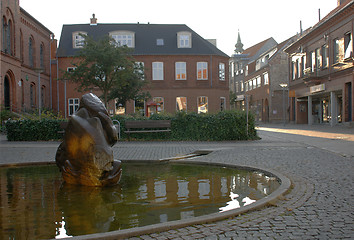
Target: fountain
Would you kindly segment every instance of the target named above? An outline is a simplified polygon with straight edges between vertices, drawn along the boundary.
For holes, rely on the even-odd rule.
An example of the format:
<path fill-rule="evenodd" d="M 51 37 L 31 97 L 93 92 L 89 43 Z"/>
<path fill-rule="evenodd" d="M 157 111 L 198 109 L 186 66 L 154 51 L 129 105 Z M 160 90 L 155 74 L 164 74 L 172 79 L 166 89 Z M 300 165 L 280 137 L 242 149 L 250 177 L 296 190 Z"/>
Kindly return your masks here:
<path fill-rule="evenodd" d="M 118 141 L 117 131 L 113 123 L 108 114 L 107 110 L 99 98 L 90 92 L 82 97 L 78 111 L 72 115 L 65 130 L 64 140 L 58 148 L 56 156 L 56 163 L 62 173 L 64 181 L 71 184 L 76 184 L 90 186 L 99 186 L 114 185 L 118 183 L 121 177 L 121 162 L 113 158 L 112 146 Z"/>

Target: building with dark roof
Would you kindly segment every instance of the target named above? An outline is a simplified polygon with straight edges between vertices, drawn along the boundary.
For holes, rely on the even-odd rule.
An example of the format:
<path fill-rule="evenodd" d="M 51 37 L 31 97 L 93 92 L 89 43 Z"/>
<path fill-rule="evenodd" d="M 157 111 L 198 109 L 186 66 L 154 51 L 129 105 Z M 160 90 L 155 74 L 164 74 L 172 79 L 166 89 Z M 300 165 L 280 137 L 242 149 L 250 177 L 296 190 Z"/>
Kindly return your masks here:
<path fill-rule="evenodd" d="M 349 123 L 353 122 L 354 114 L 354 101 L 353 94 L 354 90 L 353 57 L 353 52 L 354 0 L 338 0 L 338 6 L 315 25 L 305 34 L 285 50 L 289 55 L 289 64 L 291 67 L 289 76 L 290 118 L 291 120 L 301 124 L 318 124 L 329 123 L 332 125 L 339 123 Z"/>
<path fill-rule="evenodd" d="M 146 115 L 163 111 L 171 113 L 180 110 L 191 112 L 215 112 L 226 109 L 229 101 L 228 61 L 229 57 L 210 42 L 200 36 L 186 25 L 182 24 L 103 24 L 95 22 L 93 17 L 90 24 L 83 24 L 63 25 L 61 36 L 57 53 L 59 69 L 66 70 L 72 68 L 71 61 L 82 46 L 82 40 L 80 34 L 86 34 L 96 39 L 108 34 L 121 45 L 126 45 L 132 49 L 132 54 L 135 60 L 143 64 L 145 69 L 145 81 L 150 82 L 144 90 L 150 92 L 151 98 L 146 102 L 132 101 L 126 103 L 126 109 L 118 109 L 115 103 L 110 105 L 110 113 L 132 113 L 140 112 Z M 69 117 L 72 113 L 77 106 L 79 100 L 84 93 L 76 92 L 74 84 L 59 82 L 58 87 L 54 92 L 58 92 L 59 109 Z"/>

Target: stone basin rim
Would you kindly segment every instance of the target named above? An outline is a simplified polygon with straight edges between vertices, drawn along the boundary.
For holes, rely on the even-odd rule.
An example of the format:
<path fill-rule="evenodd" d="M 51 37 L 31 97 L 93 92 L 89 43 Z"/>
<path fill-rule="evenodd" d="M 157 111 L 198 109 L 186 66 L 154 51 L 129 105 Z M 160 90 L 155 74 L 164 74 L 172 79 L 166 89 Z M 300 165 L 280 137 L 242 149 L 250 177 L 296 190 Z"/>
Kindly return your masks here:
<path fill-rule="evenodd" d="M 287 193 L 291 186 L 291 180 L 284 175 L 276 171 L 268 169 L 246 165 L 240 165 L 229 163 L 215 163 L 190 159 L 192 160 L 171 160 L 167 162 L 175 163 L 216 166 L 221 167 L 235 168 L 262 172 L 278 179 L 280 186 L 273 192 L 267 196 L 251 204 L 235 209 L 223 212 L 219 212 L 196 217 L 155 224 L 139 227 L 114 231 L 76 236 L 61 239 L 83 240 L 104 239 L 122 239 L 135 236 L 150 234 L 157 232 L 169 231 L 170 230 L 198 224 L 204 224 L 218 221 L 237 216 L 244 213 L 262 208 L 266 206 L 271 202 L 276 200 Z M 16 163 L 6 164 L 0 164 L 0 168 L 11 167 L 18 167 L 42 165 L 54 165 L 56 162 L 50 161 L 46 162 Z M 160 160 L 122 160 L 122 163 L 155 163 L 166 164 L 166 161 L 161 162 Z"/>

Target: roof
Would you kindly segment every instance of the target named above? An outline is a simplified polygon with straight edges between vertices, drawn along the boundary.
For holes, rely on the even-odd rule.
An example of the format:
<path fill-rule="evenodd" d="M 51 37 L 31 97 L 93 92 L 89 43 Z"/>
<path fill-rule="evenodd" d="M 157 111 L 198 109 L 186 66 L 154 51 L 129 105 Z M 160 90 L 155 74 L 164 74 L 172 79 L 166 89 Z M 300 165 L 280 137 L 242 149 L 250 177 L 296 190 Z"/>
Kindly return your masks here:
<path fill-rule="evenodd" d="M 277 46 L 277 42 L 271 37 L 257 44 L 252 46 L 253 47 L 248 48 L 241 53 L 244 54 L 248 54 L 249 56 L 250 61 L 254 60 L 260 56 L 262 54 Z"/>
<path fill-rule="evenodd" d="M 229 56 L 224 53 L 211 43 L 200 36 L 186 25 L 182 24 L 126 24 L 99 24 L 95 25 L 85 24 L 63 25 L 61 36 L 57 53 L 59 57 L 65 57 L 74 56 L 79 49 L 74 49 L 72 46 L 72 33 L 79 31 L 85 32 L 94 39 L 97 39 L 114 31 L 130 31 L 135 33 L 135 47 L 132 54 L 135 55 L 217 55 L 227 57 Z M 192 37 L 192 48 L 177 48 L 177 32 L 186 31 L 191 33 Z M 164 39 L 164 46 L 157 46 L 156 39 Z"/>

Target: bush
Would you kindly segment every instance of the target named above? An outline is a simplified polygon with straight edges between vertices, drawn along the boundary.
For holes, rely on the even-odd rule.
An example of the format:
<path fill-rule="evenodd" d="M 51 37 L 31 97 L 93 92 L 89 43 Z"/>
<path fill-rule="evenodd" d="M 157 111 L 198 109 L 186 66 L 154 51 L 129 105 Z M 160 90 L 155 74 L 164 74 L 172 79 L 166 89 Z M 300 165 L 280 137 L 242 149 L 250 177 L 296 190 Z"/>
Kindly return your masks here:
<path fill-rule="evenodd" d="M 10 141 L 32 141 L 43 140 L 43 141 L 60 139 L 62 136 L 57 132 L 60 131 L 60 120 L 50 119 L 34 120 L 27 119 L 23 120 L 10 120 L 6 122 L 7 138 Z"/>

